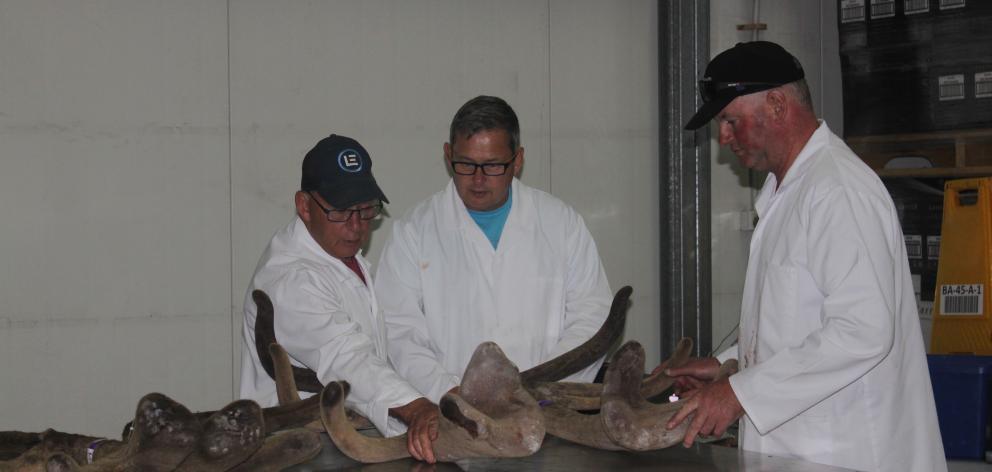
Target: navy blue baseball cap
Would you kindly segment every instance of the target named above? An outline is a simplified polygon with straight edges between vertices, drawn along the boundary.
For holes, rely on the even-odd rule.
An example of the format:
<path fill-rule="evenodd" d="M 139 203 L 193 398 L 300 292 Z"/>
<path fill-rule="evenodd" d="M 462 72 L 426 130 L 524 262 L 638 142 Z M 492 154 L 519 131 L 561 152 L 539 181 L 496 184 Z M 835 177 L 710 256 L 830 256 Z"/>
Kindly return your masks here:
<path fill-rule="evenodd" d="M 766 41 L 741 42 L 714 57 L 707 66 L 703 79 L 699 81 L 699 92 L 704 103 L 685 126 L 686 130 L 695 130 L 706 124 L 718 114 L 732 101 L 737 97 L 775 88 L 804 78 L 804 72 L 798 60 L 778 44 Z"/>
<path fill-rule="evenodd" d="M 352 138 L 332 134 L 318 142 L 305 156 L 302 166 L 301 191 L 315 191 L 335 209 L 345 209 L 356 204 L 373 200 L 380 200 L 388 204 L 388 200 L 378 185 L 371 172 L 371 160 L 367 151 L 362 145 Z"/>

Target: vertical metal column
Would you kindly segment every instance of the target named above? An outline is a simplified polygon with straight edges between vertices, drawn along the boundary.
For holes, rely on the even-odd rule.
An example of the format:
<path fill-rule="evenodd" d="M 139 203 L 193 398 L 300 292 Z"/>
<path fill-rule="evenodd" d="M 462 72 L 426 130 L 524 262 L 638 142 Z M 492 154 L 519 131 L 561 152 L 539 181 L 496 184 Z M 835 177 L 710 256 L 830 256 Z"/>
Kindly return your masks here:
<path fill-rule="evenodd" d="M 660 164 L 661 284 L 660 289 L 661 311 L 661 353 L 663 358 L 670 354 L 681 337 L 694 338 L 697 356 L 709 353 L 712 343 L 710 180 L 710 148 L 708 126 L 694 133 L 683 130 L 683 126 L 695 112 L 699 101 L 696 85 L 709 59 L 709 0 L 660 0 L 658 4 L 659 56 Z"/>

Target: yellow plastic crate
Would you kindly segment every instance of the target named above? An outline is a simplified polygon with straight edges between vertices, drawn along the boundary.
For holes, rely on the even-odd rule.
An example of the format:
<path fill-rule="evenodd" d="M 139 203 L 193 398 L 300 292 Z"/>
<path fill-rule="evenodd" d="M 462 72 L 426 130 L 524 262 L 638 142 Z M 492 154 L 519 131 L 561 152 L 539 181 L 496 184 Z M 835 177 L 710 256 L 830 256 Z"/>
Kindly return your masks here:
<path fill-rule="evenodd" d="M 935 291 L 931 345 L 931 353 L 936 354 L 960 354 L 992 355 L 992 317 L 989 313 L 990 304 L 989 291 L 992 286 L 992 187 L 992 178 L 975 178 L 947 181 L 945 187 L 940 252 Z"/>

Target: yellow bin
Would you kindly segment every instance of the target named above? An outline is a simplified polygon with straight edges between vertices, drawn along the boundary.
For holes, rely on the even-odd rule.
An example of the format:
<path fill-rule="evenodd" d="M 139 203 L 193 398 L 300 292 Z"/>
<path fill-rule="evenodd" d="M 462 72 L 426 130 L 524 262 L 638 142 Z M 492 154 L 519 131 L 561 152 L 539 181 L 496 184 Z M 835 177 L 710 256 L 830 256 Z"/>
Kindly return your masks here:
<path fill-rule="evenodd" d="M 992 178 L 976 178 L 947 181 L 945 186 L 941 240 L 935 291 L 931 345 L 931 352 L 935 354 L 959 354 L 992 355 L 992 317 L 989 313 L 991 305 L 988 292 L 992 286 L 992 186 Z"/>

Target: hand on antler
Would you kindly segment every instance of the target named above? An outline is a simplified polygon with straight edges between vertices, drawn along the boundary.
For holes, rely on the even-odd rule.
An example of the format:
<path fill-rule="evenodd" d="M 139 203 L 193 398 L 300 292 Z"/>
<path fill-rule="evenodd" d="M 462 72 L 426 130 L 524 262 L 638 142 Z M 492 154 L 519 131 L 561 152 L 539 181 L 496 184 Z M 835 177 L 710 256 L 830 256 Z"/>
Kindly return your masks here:
<path fill-rule="evenodd" d="M 722 378 L 712 383 L 704 384 L 689 396 L 680 410 L 666 425 L 667 429 L 674 429 L 690 415 L 693 415 L 682 442 L 685 447 L 691 447 L 697 435 L 712 436 L 720 436 L 724 434 L 729 425 L 744 415 L 744 411 L 729 382 L 729 378 Z"/>
<path fill-rule="evenodd" d="M 665 374 L 673 379 L 673 383 L 676 394 L 683 398 L 687 398 L 704 385 L 716 378 L 720 368 L 720 363 L 716 358 L 710 357 L 705 358 L 692 358 L 685 362 L 682 366 L 675 368 L 667 368 L 666 362 L 656 367 L 652 375 L 663 370 Z"/>
<path fill-rule="evenodd" d="M 438 439 L 439 423 L 439 411 L 436 405 L 425 398 L 421 397 L 403 406 L 390 409 L 390 412 L 402 420 L 408 426 L 407 437 L 407 447 L 412 457 L 433 464 L 436 460 L 433 448 L 433 442 Z"/>

